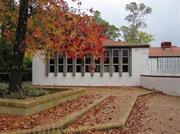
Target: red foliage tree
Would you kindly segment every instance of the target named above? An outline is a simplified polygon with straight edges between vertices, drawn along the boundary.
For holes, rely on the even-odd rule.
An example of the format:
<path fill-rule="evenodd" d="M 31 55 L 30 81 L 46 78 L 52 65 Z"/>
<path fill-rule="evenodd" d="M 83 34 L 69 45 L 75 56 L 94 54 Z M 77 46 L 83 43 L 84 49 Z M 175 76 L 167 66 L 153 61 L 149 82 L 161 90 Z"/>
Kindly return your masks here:
<path fill-rule="evenodd" d="M 9 86 L 9 91 L 22 93 L 22 89 L 21 85 L 22 81 L 23 59 L 26 52 L 27 52 L 33 55 L 39 50 L 45 50 L 40 54 L 44 55 L 46 54 L 50 57 L 57 53 L 62 54 L 66 53 L 72 58 L 78 55 L 78 56 L 82 57 L 89 54 L 98 57 L 104 54 L 103 42 L 106 38 L 105 31 L 107 27 L 97 24 L 95 20 L 90 16 L 82 12 L 78 9 L 73 8 L 69 8 L 67 3 L 63 0 L 20 0 L 18 4 L 13 0 L 0 0 L 0 7 L 1 13 L 0 17 L 1 31 L 1 36 L 7 40 L 9 44 L 9 47 L 12 51 L 12 55 L 11 62 L 12 60 L 11 74 Z M 79 6 L 81 3 L 80 1 L 76 1 Z"/>

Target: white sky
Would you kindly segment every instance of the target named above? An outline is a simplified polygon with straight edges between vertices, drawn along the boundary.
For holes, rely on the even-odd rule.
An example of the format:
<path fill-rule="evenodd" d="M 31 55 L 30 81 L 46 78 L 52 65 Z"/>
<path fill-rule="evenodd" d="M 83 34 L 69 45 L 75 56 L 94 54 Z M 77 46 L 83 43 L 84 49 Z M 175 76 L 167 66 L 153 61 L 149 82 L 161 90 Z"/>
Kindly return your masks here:
<path fill-rule="evenodd" d="M 133 0 L 138 3 L 143 2 L 148 6 L 152 8 L 152 13 L 146 17 L 147 28 L 143 29 L 143 31 L 145 31 L 154 35 L 155 39 L 156 40 L 150 43 L 153 46 L 159 46 L 162 41 L 170 41 L 174 44 L 180 46 L 180 0 Z M 102 18 L 106 20 L 112 24 L 116 25 L 118 27 L 122 27 L 120 26 L 127 24 L 124 20 L 125 16 L 128 14 L 125 9 L 125 5 L 130 2 L 132 2 L 132 0 L 81 0 L 82 2 L 81 8 L 85 10 L 85 9 L 89 9 L 92 8 L 95 10 L 99 10 L 101 13 Z M 71 0 L 65 0 L 71 5 L 72 5 Z"/>

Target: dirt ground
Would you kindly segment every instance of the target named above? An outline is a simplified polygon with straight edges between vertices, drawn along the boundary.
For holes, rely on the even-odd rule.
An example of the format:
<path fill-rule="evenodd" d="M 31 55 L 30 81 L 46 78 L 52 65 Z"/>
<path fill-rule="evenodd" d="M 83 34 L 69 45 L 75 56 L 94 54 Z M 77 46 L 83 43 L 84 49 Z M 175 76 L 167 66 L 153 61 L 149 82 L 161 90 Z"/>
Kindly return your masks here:
<path fill-rule="evenodd" d="M 160 96 L 155 96 L 149 99 L 149 101 L 147 104 L 148 109 L 147 110 L 145 113 L 146 117 L 142 119 L 142 124 L 143 124 L 139 129 L 139 133 L 144 134 L 180 134 L 180 97 L 177 97 L 165 95 L 158 95 Z"/>
<path fill-rule="evenodd" d="M 156 94 L 143 97 L 140 98 L 137 102 L 135 106 L 129 119 L 126 127 L 122 129 L 115 129 L 107 131 L 93 131 L 83 132 L 86 134 L 86 133 L 99 134 L 180 134 L 180 97 L 171 96 L 159 93 L 156 93 Z M 107 94 L 114 95 L 120 97 L 126 96 L 128 98 L 126 99 L 131 98 L 137 95 L 149 91 L 139 88 L 126 87 L 128 88 L 125 90 L 120 88 L 117 90 L 116 88 L 108 89 L 109 90 L 101 89 L 94 89 L 88 90 L 86 91 L 90 94 L 97 94 L 95 93 L 102 94 Z M 92 119 L 89 119 L 85 118 L 84 121 L 88 121 L 86 122 L 80 121 L 75 124 L 76 127 L 78 123 L 80 123 L 80 125 L 88 124 L 88 122 L 92 125 Z M 113 101 L 113 103 L 119 102 L 118 103 L 121 101 Z M 116 117 L 118 118 L 118 113 L 116 113 Z M 114 110 L 116 111 L 118 112 L 118 110 Z"/>

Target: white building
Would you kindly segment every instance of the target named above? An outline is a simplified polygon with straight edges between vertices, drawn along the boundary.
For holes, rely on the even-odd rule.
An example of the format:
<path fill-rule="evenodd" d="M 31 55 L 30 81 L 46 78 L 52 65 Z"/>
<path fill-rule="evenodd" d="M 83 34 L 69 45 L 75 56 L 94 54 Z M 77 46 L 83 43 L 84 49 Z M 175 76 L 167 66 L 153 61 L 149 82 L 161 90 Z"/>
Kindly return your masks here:
<path fill-rule="evenodd" d="M 149 50 L 149 58 L 150 72 L 148 72 L 152 75 L 172 75 L 172 76 L 176 75 L 180 75 L 180 48 L 172 45 L 171 42 L 163 42 L 161 45 L 161 47 L 151 47 Z"/>
<path fill-rule="evenodd" d="M 38 86 L 140 86 L 140 74 L 147 74 L 149 71 L 148 59 L 149 55 L 148 53 L 149 45 L 138 45 L 122 44 L 122 42 L 113 41 L 108 39 L 104 44 L 106 48 L 106 60 L 103 64 L 100 60 L 93 61 L 91 57 L 85 57 L 84 60 L 78 59 L 73 60 L 71 59 L 67 59 L 67 56 L 59 57 L 50 60 L 46 63 L 37 56 L 33 57 L 33 79 L 32 84 Z M 90 64 L 96 62 L 96 67 L 95 71 L 91 71 Z"/>
<path fill-rule="evenodd" d="M 180 96 L 180 48 L 172 45 L 171 42 L 163 42 L 161 45 L 161 47 L 153 47 L 149 49 L 149 64 L 150 70 L 148 74 L 141 75 L 140 80 L 140 85 L 143 87 L 148 89 L 160 91 L 167 94 L 171 95 Z"/>

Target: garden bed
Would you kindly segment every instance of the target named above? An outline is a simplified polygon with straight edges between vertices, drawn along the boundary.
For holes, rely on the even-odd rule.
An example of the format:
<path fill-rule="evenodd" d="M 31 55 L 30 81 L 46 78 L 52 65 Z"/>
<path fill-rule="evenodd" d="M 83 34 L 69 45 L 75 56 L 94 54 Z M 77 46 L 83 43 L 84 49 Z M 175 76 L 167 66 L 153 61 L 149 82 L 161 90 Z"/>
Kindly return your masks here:
<path fill-rule="evenodd" d="M 58 105 L 61 103 L 66 102 L 66 101 L 75 99 L 83 95 L 84 94 L 84 90 L 76 90 L 71 89 L 63 91 L 58 91 L 54 93 L 45 95 L 38 97 L 26 99 L 12 99 L 0 98 L 0 113 L 3 114 L 18 115 L 25 116 L 35 114 L 44 110 L 46 110 L 50 108 Z"/>
<path fill-rule="evenodd" d="M 32 128 L 36 126 L 41 125 L 53 123 L 56 121 L 59 121 L 63 119 L 63 118 L 71 113 L 78 111 L 88 106 L 88 105 L 93 103 L 93 102 L 101 97 L 100 95 L 85 95 L 83 96 L 78 98 L 74 100 L 68 101 L 57 106 L 41 112 L 37 114 L 28 116 L 12 116 L 0 114 L 0 131 L 10 130 L 25 129 Z"/>

